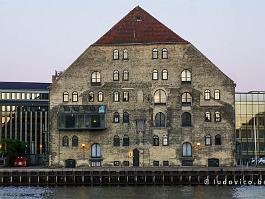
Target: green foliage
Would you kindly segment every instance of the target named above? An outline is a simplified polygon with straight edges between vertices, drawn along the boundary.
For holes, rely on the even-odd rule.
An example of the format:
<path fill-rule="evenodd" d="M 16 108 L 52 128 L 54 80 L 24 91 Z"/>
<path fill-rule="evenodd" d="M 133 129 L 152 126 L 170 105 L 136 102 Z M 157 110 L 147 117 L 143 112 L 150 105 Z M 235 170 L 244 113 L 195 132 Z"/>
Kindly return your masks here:
<path fill-rule="evenodd" d="M 18 140 L 3 139 L 1 143 L 2 147 L 2 151 L 3 149 L 6 155 L 7 161 L 9 166 L 13 166 L 15 160 L 17 156 L 25 156 L 26 153 L 25 152 L 27 147 L 26 143 Z"/>

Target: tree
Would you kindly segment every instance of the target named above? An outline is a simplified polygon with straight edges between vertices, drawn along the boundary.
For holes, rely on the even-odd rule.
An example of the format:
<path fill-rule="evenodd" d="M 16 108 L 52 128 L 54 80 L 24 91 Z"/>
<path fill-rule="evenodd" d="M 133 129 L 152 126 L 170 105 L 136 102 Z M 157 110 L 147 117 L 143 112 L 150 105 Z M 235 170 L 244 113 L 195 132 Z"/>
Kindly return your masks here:
<path fill-rule="evenodd" d="M 13 166 L 15 160 L 17 156 L 25 156 L 26 152 L 26 147 L 27 147 L 26 143 L 18 140 L 3 139 L 1 143 L 3 149 L 7 160 L 8 166 Z"/>

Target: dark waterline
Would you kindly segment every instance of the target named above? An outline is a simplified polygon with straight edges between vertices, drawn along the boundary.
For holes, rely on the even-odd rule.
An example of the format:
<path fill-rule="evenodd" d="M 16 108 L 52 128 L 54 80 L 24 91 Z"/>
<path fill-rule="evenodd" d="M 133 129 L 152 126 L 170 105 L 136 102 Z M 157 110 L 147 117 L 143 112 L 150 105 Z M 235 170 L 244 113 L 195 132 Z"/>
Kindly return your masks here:
<path fill-rule="evenodd" d="M 77 199 L 81 198 L 98 199 L 159 199 L 173 198 L 190 199 L 228 199 L 232 198 L 239 199 L 247 199 L 252 198 L 257 199 L 261 199 L 265 198 L 265 191 L 264 187 L 260 186 L 243 186 L 239 187 L 219 186 L 221 187 L 213 186 L 148 186 L 108 187 L 95 187 L 83 186 L 75 187 L 69 186 L 71 187 L 0 187 L 0 198 L 3 199 L 59 199 Z"/>

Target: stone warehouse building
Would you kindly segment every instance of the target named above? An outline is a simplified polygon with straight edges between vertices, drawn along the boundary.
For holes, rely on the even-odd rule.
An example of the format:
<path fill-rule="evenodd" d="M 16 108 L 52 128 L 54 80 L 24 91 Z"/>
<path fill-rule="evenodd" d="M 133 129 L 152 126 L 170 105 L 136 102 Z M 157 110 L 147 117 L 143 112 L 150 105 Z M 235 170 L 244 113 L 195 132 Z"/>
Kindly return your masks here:
<path fill-rule="evenodd" d="M 230 79 L 189 42 L 183 39 L 138 6 L 130 12 L 87 50 L 53 82 L 50 92 L 50 143 L 51 147 L 50 166 L 67 166 L 71 165 L 82 166 L 173 166 L 206 165 L 213 166 L 222 165 L 226 166 L 234 164 L 234 109 L 235 83 Z"/>

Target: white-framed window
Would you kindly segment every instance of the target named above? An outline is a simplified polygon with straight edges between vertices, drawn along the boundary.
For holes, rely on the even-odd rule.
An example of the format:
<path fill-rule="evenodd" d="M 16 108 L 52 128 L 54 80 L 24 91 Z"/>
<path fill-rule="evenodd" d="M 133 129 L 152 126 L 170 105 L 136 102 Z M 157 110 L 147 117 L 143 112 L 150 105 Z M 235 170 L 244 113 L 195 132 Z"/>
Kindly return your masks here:
<path fill-rule="evenodd" d="M 119 123 L 120 119 L 119 113 L 117 112 L 116 111 L 113 115 L 113 122 L 115 123 Z"/>
<path fill-rule="evenodd" d="M 183 142 L 182 149 L 182 156 L 185 157 L 192 157 L 192 147 L 191 143 L 187 142 L 185 142 L 184 144 Z"/>
<path fill-rule="evenodd" d="M 94 102 L 94 92 L 92 91 L 90 91 L 88 97 L 88 101 L 90 102 Z"/>
<path fill-rule="evenodd" d="M 211 113 L 212 112 L 209 111 L 205 112 L 205 122 L 211 122 Z"/>
<path fill-rule="evenodd" d="M 113 101 L 115 102 L 119 102 L 120 101 L 120 97 L 119 92 L 115 91 L 113 94 Z"/>
<path fill-rule="evenodd" d="M 152 79 L 154 80 L 158 80 L 158 70 L 154 69 L 152 75 Z"/>
<path fill-rule="evenodd" d="M 63 102 L 69 102 L 69 93 L 65 91 L 63 94 Z M 27 95 L 27 100 L 29 96 Z M 27 94 L 29 94 L 27 93 Z"/>
<path fill-rule="evenodd" d="M 117 49 L 113 50 L 113 58 L 114 60 L 118 60 L 119 58 L 119 51 L 120 50 Z"/>
<path fill-rule="evenodd" d="M 78 92 L 74 91 L 72 94 L 72 101 L 74 102 L 78 102 Z"/>
<path fill-rule="evenodd" d="M 154 103 L 157 104 L 165 104 L 166 102 L 166 92 L 164 90 L 160 89 L 159 88 L 156 92 L 155 90 L 154 99 Z"/>
<path fill-rule="evenodd" d="M 158 59 L 158 49 L 154 48 L 152 51 L 152 59 Z"/>
<path fill-rule="evenodd" d="M 98 92 L 98 102 L 103 102 L 104 99 L 103 92 L 99 91 L 101 92 Z"/>
<path fill-rule="evenodd" d="M 216 111 L 215 114 L 215 122 L 220 122 L 221 120 L 221 113 L 218 111 Z"/>
<path fill-rule="evenodd" d="M 162 51 L 162 59 L 168 59 L 168 50 L 165 48 L 163 48 Z"/>
<path fill-rule="evenodd" d="M 191 74 L 192 73 L 188 70 L 186 69 L 182 71 L 181 76 L 181 82 L 186 83 L 190 83 L 192 79 Z"/>
<path fill-rule="evenodd" d="M 124 102 L 128 102 L 129 100 L 129 92 L 125 91 L 124 93 L 123 91 L 123 100 Z"/>
<path fill-rule="evenodd" d="M 163 146 L 167 146 L 168 144 L 168 136 L 167 135 L 163 135 L 162 138 L 162 144 Z"/>
<path fill-rule="evenodd" d="M 168 71 L 165 69 L 163 69 L 162 72 L 162 80 L 168 80 Z"/>
<path fill-rule="evenodd" d="M 118 70 L 114 70 L 113 73 L 113 81 L 119 81 L 119 71 Z"/>
<path fill-rule="evenodd" d="M 128 81 L 129 79 L 129 71 L 128 70 L 124 70 L 123 73 L 123 79 L 124 81 Z"/>
<path fill-rule="evenodd" d="M 101 156 L 101 148 L 99 144 L 96 143 L 92 145 L 91 148 L 91 157 L 94 158 L 100 158 Z"/>
<path fill-rule="evenodd" d="M 208 89 L 204 91 L 204 99 L 206 100 L 210 100 L 211 94 L 210 90 Z"/>
<path fill-rule="evenodd" d="M 96 71 L 95 71 L 91 73 L 91 84 L 93 85 L 97 85 L 101 83 L 101 76 L 100 72 Z"/>
<path fill-rule="evenodd" d="M 210 135 L 206 135 L 205 138 L 205 145 L 207 146 L 211 145 L 211 136 Z"/>
<path fill-rule="evenodd" d="M 123 51 L 123 58 L 124 60 L 128 59 L 128 51 L 129 50 L 125 49 Z"/>
<path fill-rule="evenodd" d="M 216 100 L 220 100 L 220 90 L 215 90 L 214 93 L 214 99 Z"/>
<path fill-rule="evenodd" d="M 190 93 L 186 92 L 184 92 L 181 97 L 182 106 L 191 106 L 192 104 L 192 97 Z"/>

